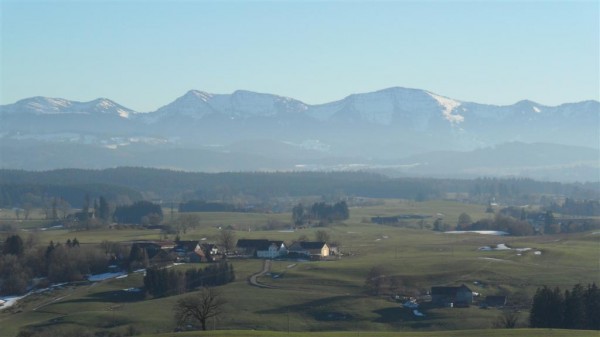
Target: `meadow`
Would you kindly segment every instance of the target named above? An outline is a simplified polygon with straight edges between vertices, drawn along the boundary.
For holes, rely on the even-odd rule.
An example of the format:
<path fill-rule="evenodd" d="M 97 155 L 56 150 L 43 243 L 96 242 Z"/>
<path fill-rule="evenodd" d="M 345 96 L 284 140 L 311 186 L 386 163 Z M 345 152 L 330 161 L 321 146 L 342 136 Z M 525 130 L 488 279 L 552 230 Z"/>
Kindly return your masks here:
<path fill-rule="evenodd" d="M 565 331 L 533 330 L 488 330 L 501 313 L 500 309 L 482 309 L 475 305 L 468 308 L 441 308 L 424 303 L 421 308 L 424 317 L 415 316 L 388 294 L 377 296 L 369 295 L 365 289 L 366 274 L 374 266 L 381 266 L 387 274 L 399 277 L 404 292 L 425 294 L 433 286 L 464 284 L 483 297 L 490 295 L 508 295 L 509 302 L 527 303 L 538 287 L 545 285 L 567 289 L 578 283 L 599 282 L 600 270 L 598 263 L 600 235 L 591 232 L 527 237 L 493 236 L 474 234 L 446 234 L 429 229 L 435 217 L 443 217 L 445 223 L 455 225 L 459 215 L 465 212 L 475 220 L 490 216 L 485 211 L 485 206 L 446 201 L 417 202 L 400 200 L 387 200 L 381 205 L 351 209 L 351 217 L 347 221 L 324 228 L 307 228 L 294 231 L 261 230 L 268 221 L 290 222 L 290 214 L 198 213 L 201 225 L 181 236 L 186 240 L 206 238 L 207 242 L 216 239 L 221 228 L 233 226 L 237 238 L 261 238 L 283 240 L 288 244 L 302 236 L 313 239 L 317 230 L 327 230 L 333 240 L 339 243 L 344 256 L 328 261 L 273 261 L 271 273 L 260 278 L 260 282 L 273 286 L 269 288 L 253 287 L 247 283 L 247 278 L 262 268 L 262 261 L 254 259 L 233 259 L 237 280 L 219 288 L 226 302 L 223 314 L 209 324 L 214 336 L 468 336 L 485 334 L 491 336 L 562 336 Z M 67 329 L 88 328 L 124 332 L 130 325 L 145 335 L 171 336 L 175 326 L 172 310 L 175 303 L 182 295 L 155 299 L 123 290 L 142 287 L 142 275 L 138 273 L 124 278 L 71 286 L 27 297 L 14 308 L 0 312 L 0 336 L 14 336 L 25 326 L 58 326 Z M 164 237 L 158 230 L 121 229 L 72 232 L 61 230 L 35 231 L 35 222 L 22 222 L 42 246 L 50 241 L 59 242 L 75 237 L 83 244 L 96 244 L 105 240 L 124 242 L 136 239 L 160 239 Z M 418 214 L 432 216 L 423 222 L 412 220 L 397 226 L 377 225 L 368 221 L 372 216 Z M 480 251 L 479 247 L 503 244 L 516 248 L 532 248 L 528 250 Z M 527 327 L 528 311 L 521 309 L 518 327 Z M 597 336 L 597 332 L 569 332 L 570 336 Z M 203 335 L 197 332 L 176 334 L 182 337 Z M 188 268 L 202 266 L 187 264 L 175 268 Z M 167 221 L 170 214 L 165 210 Z"/>

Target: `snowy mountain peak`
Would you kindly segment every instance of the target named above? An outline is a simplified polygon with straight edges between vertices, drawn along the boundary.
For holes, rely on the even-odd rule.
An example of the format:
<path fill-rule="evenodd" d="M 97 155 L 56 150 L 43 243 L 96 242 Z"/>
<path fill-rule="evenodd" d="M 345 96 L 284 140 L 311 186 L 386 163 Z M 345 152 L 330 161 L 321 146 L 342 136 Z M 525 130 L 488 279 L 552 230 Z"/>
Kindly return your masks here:
<path fill-rule="evenodd" d="M 93 107 L 90 109 L 86 109 L 86 111 L 92 111 L 96 113 L 109 114 L 116 114 L 122 118 L 129 118 L 131 114 L 135 112 L 133 110 L 127 109 L 111 100 L 104 98 L 99 98 L 88 103 Z M 86 108 L 87 103 L 82 103 L 82 108 Z"/>
<path fill-rule="evenodd" d="M 187 97 L 193 97 L 201 100 L 205 102 L 209 101 L 214 95 L 213 94 L 197 90 L 189 90 L 183 97 L 189 96 Z"/>
<path fill-rule="evenodd" d="M 0 106 L 0 113 L 17 114 L 22 113 L 38 115 L 69 114 L 96 114 L 117 115 L 123 118 L 128 118 L 134 111 L 126 108 L 106 98 L 101 98 L 88 102 L 82 102 L 72 101 L 60 98 L 51 98 L 39 96 L 21 100 L 11 105 Z"/>
<path fill-rule="evenodd" d="M 58 98 L 51 98 L 38 96 L 18 101 L 15 105 L 24 110 L 42 114 L 43 113 L 58 113 L 62 110 L 67 108 L 71 106 L 72 102 L 64 99 Z"/>

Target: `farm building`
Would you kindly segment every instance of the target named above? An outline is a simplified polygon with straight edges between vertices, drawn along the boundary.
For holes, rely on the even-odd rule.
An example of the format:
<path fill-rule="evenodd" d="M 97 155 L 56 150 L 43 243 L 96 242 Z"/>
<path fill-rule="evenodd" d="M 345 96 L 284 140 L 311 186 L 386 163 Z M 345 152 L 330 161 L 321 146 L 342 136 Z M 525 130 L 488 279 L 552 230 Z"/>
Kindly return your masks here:
<path fill-rule="evenodd" d="M 272 241 L 264 239 L 238 239 L 236 246 L 237 251 L 242 255 L 251 256 L 261 258 L 275 258 L 287 255 L 288 251 L 283 241 Z"/>
<path fill-rule="evenodd" d="M 431 293 L 432 301 L 436 304 L 443 305 L 451 303 L 455 306 L 466 306 L 470 305 L 473 301 L 473 292 L 464 284 L 458 287 L 431 287 Z"/>
<path fill-rule="evenodd" d="M 289 248 L 289 254 L 301 256 L 304 256 L 311 259 L 319 259 L 330 256 L 330 250 L 328 246 L 325 242 L 317 242 L 301 241 L 297 241 L 292 244 Z"/>
<path fill-rule="evenodd" d="M 483 306 L 486 307 L 495 307 L 500 308 L 505 306 L 507 302 L 507 297 L 505 296 L 486 296 L 484 303 L 483 301 Z"/>
<path fill-rule="evenodd" d="M 202 262 L 211 262 L 218 258 L 218 248 L 213 244 L 205 243 L 201 243 L 197 240 L 187 241 L 180 240 L 172 251 L 178 256 L 178 260 L 182 261 L 195 263 Z"/>

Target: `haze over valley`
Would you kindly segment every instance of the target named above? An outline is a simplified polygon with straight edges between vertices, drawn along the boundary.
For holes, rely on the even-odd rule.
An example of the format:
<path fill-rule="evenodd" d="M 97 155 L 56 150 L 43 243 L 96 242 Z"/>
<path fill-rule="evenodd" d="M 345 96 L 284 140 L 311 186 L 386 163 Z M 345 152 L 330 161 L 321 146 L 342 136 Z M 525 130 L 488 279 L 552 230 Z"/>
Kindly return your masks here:
<path fill-rule="evenodd" d="M 343 99 L 323 104 L 310 105 L 296 99 L 270 94 L 239 90 L 229 94 L 214 94 L 193 90 L 154 111 L 137 112 L 106 98 L 80 102 L 59 98 L 33 97 L 0 107 L 0 139 L 2 143 L 2 168 L 11 168 L 43 170 L 69 167 L 80 168 L 104 168 L 120 166 L 143 166 L 195 171 L 356 170 L 373 170 L 394 175 L 448 177 L 511 176 L 563 181 L 597 181 L 600 158 L 600 103 L 594 100 L 550 106 L 526 100 L 505 107 L 457 100 L 424 90 L 393 87 L 374 92 L 349 95 Z"/>

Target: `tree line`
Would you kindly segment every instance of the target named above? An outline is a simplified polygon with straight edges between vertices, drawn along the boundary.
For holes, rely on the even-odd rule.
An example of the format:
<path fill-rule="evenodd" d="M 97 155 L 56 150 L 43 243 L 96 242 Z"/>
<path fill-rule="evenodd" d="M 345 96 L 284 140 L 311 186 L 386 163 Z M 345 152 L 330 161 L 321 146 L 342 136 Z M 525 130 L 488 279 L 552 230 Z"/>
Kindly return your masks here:
<path fill-rule="evenodd" d="M 210 202 L 203 200 L 191 200 L 186 202 L 180 203 L 178 208 L 179 212 L 236 212 L 243 211 L 232 204 L 220 202 Z"/>
<path fill-rule="evenodd" d="M 228 201 L 243 196 L 249 196 L 260 199 L 266 199 L 283 196 L 294 197 L 312 195 L 328 196 L 333 194 L 350 195 L 378 198 L 400 198 L 418 200 L 437 199 L 448 193 L 469 193 L 472 197 L 484 202 L 495 196 L 498 202 L 516 198 L 526 199 L 527 195 L 561 195 L 577 199 L 600 200 L 599 185 L 596 183 L 577 184 L 535 181 L 531 179 L 507 178 L 486 178 L 470 180 L 457 179 L 409 178 L 392 178 L 377 174 L 362 172 L 258 172 L 198 173 L 146 168 L 125 167 L 100 170 L 68 169 L 37 172 L 17 170 L 0 170 L 0 187 L 8 186 L 40 186 L 47 190 L 56 186 L 63 188 L 70 186 L 87 186 L 88 192 L 100 191 L 101 186 L 121 189 L 120 195 L 129 190 L 137 195 L 137 199 L 130 195 L 132 201 L 141 199 L 141 191 L 151 192 L 166 200 L 181 200 L 183 191 L 191 191 L 191 199 Z M 80 193 L 72 199 L 53 192 L 46 192 L 37 194 L 61 197 L 70 202 L 79 201 L 84 193 Z M 13 199 L 28 192 L 20 187 L 20 192 L 12 195 Z M 96 188 L 90 189 L 91 184 L 98 184 Z M 103 192 L 104 196 L 110 196 L 109 192 Z M 16 205 L 14 201 L 5 204 Z"/>
<path fill-rule="evenodd" d="M 209 265 L 203 269 L 189 269 L 185 271 L 157 267 L 153 267 L 146 269 L 146 275 L 144 278 L 144 287 L 146 292 L 156 297 L 162 297 L 185 293 L 193 290 L 199 287 L 203 287 L 223 285 L 235 281 L 235 273 L 232 265 L 225 261 Z"/>
<path fill-rule="evenodd" d="M 600 290 L 594 282 L 586 287 L 580 284 L 576 284 L 571 290 L 565 290 L 564 293 L 557 287 L 553 289 L 546 287 L 538 288 L 533 298 L 533 302 L 530 312 L 530 325 L 534 328 L 550 328 L 573 329 L 600 330 Z"/>
<path fill-rule="evenodd" d="M 570 198 L 566 198 L 563 204 L 553 203 L 549 208 L 553 211 L 561 214 L 568 215 L 593 216 L 600 216 L 600 200 L 577 200 Z"/>
<path fill-rule="evenodd" d="M 471 223 L 467 222 L 462 222 L 459 217 L 459 222 L 456 227 L 457 230 L 488 230 L 503 231 L 516 236 L 526 236 L 534 234 L 534 228 L 529 222 L 504 215 L 498 212 L 493 218 L 485 218 Z M 434 229 L 437 228 L 434 222 Z"/>
<path fill-rule="evenodd" d="M 345 220 L 349 218 L 349 211 L 347 203 L 345 201 L 341 201 L 334 204 L 328 204 L 324 202 L 316 202 L 310 207 L 304 207 L 301 203 L 295 206 L 292 210 L 292 220 L 295 226 L 301 226 L 308 222 L 317 222 L 321 225 L 328 224 L 337 221 Z"/>
<path fill-rule="evenodd" d="M 63 184 L 50 181 L 43 183 L 36 183 L 29 181 L 24 181 L 20 183 L 12 182 L 2 177 L 3 170 L 0 170 L 0 207 L 5 208 L 19 207 L 22 208 L 28 204 L 36 208 L 49 208 L 54 200 L 61 200 L 71 206 L 79 206 L 85 195 L 89 195 L 93 198 L 97 198 L 102 195 L 106 198 L 118 204 L 125 203 L 129 203 L 142 199 L 142 194 L 136 190 L 129 187 L 123 186 L 112 185 L 99 182 L 95 183 L 85 183 L 76 184 L 67 182 Z"/>

